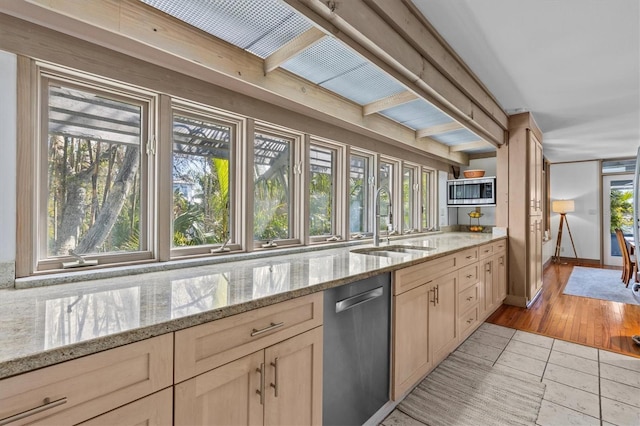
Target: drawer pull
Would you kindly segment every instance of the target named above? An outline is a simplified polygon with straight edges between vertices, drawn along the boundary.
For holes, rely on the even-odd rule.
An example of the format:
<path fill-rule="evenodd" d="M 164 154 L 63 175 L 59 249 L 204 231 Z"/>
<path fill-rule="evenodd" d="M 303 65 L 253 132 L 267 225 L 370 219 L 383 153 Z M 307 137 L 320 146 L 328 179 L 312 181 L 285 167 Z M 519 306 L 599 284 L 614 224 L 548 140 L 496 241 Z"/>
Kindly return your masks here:
<path fill-rule="evenodd" d="M 467 301 L 471 301 L 473 298 L 474 297 L 470 296 L 466 298 Z"/>
<path fill-rule="evenodd" d="M 473 321 L 473 319 L 469 319 L 465 322 L 468 324 L 472 323 Z"/>
<path fill-rule="evenodd" d="M 467 277 L 465 278 L 469 279 L 473 277 L 473 275 L 471 274 L 469 274 L 465 276 Z"/>
<path fill-rule="evenodd" d="M 278 328 L 283 326 L 285 322 L 275 323 L 271 322 L 270 325 L 264 328 L 259 330 L 254 328 L 252 331 L 251 336 L 252 337 L 259 335 Z"/>
<path fill-rule="evenodd" d="M 3 419 L 0 419 L 0 426 L 9 424 L 16 421 L 36 414 L 59 406 L 67 403 L 67 397 L 65 397 L 52 401 L 48 397 L 43 399 L 43 405 L 36 407 Z"/>
<path fill-rule="evenodd" d="M 471 259 L 475 257 L 473 255 L 469 255 L 465 257 L 467 258 L 465 259 Z"/>

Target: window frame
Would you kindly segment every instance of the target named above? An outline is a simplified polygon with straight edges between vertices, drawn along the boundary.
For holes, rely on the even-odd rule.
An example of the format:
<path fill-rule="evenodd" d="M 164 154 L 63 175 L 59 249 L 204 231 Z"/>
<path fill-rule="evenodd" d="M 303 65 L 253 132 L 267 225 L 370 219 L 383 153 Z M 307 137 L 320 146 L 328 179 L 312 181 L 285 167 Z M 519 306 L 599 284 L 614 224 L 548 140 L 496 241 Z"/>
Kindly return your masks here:
<path fill-rule="evenodd" d="M 302 245 L 304 211 L 300 201 L 304 199 L 302 190 L 306 185 L 304 174 L 302 170 L 303 162 L 303 151 L 302 146 L 305 135 L 301 133 L 265 122 L 253 121 L 247 150 L 251 152 L 247 156 L 247 171 L 248 175 L 246 196 L 251 198 L 252 213 L 245 222 L 247 238 L 252 240 L 251 250 L 270 250 L 279 247 Z M 255 136 L 256 132 L 290 140 L 290 181 L 289 220 L 290 233 L 288 238 L 280 239 L 255 240 L 254 236 L 255 198 L 255 189 L 253 172 L 254 168 Z M 274 247 L 261 247 L 268 242 L 273 242 L 278 245 Z"/>
<path fill-rule="evenodd" d="M 379 155 L 377 160 L 376 175 L 376 191 L 380 188 L 381 176 L 380 178 L 381 169 L 384 164 L 388 164 L 392 166 L 392 169 L 390 175 L 390 184 L 388 188 L 390 192 L 391 210 L 392 217 L 391 222 L 392 228 L 390 231 L 386 230 L 381 231 L 378 235 L 390 235 L 399 234 L 401 231 L 398 226 L 398 221 L 402 222 L 402 176 L 401 169 L 402 160 L 384 155 Z M 380 226 L 379 221 L 373 220 Z M 375 205 L 373 209 L 375 217 Z"/>
<path fill-rule="evenodd" d="M 420 182 L 419 180 L 420 189 L 419 224 L 420 224 L 419 231 L 422 232 L 427 232 L 437 227 L 437 202 L 438 198 L 437 189 L 437 170 L 425 166 L 421 166 L 419 171 L 420 175 Z M 429 181 L 427 186 L 425 187 L 423 180 L 424 173 L 425 174 L 429 175 Z M 423 215 L 426 211 L 428 220 L 427 220 L 426 228 L 423 222 Z M 425 209 L 424 202 L 426 197 L 428 200 L 428 205 Z M 427 192 L 425 198 L 425 190 Z"/>
<path fill-rule="evenodd" d="M 378 156 L 373 152 L 364 150 L 357 148 L 348 147 L 348 151 L 346 164 L 345 191 L 345 199 L 346 221 L 345 232 L 349 240 L 371 239 L 373 236 L 373 228 L 375 221 L 375 210 L 373 205 L 375 196 L 376 188 L 378 164 Z M 366 210 L 364 216 L 366 220 L 365 232 L 352 233 L 350 225 L 350 214 L 351 204 L 350 191 L 351 155 L 367 159 L 368 165 L 364 182 L 366 186 L 365 197 L 365 202 Z"/>
<path fill-rule="evenodd" d="M 402 228 L 398 231 L 404 234 L 415 233 L 421 231 L 421 226 L 416 225 L 421 223 L 420 211 L 421 199 L 420 183 L 419 179 L 421 178 L 420 170 L 420 166 L 416 164 L 407 162 L 402 162 L 402 181 L 400 185 L 401 195 L 401 222 Z M 409 191 L 411 195 L 410 206 L 410 211 L 408 215 L 410 219 L 410 223 L 409 228 L 404 229 L 404 217 L 405 213 L 404 208 L 404 183 L 405 171 L 410 171 L 412 179 L 412 183 Z"/>
<path fill-rule="evenodd" d="M 157 260 L 157 251 L 155 245 L 155 217 L 153 211 L 155 188 L 155 167 L 156 157 L 153 153 L 157 131 L 155 118 L 158 102 L 158 95 L 138 87 L 75 71 L 43 62 L 33 61 L 35 96 L 33 100 L 36 111 L 33 154 L 32 159 L 35 165 L 34 174 L 28 180 L 34 185 L 30 188 L 34 193 L 32 220 L 34 229 L 31 268 L 31 274 L 70 271 L 63 268 L 63 262 L 76 260 L 71 256 L 48 256 L 47 247 L 48 161 L 48 135 L 49 83 L 54 82 L 62 86 L 93 93 L 112 99 L 138 105 L 141 109 L 141 122 L 139 180 L 147 184 L 140 184 L 140 249 L 134 252 L 120 253 L 93 254 L 81 255 L 85 260 L 98 260 L 98 265 L 84 267 L 84 269 L 101 269 L 107 267 Z"/>
<path fill-rule="evenodd" d="M 305 149 L 305 173 L 306 179 L 304 204 L 305 208 L 305 217 L 310 218 L 310 192 L 311 170 L 310 152 L 312 146 L 316 146 L 320 148 L 333 151 L 334 155 L 334 163 L 332 166 L 332 174 L 333 182 L 332 193 L 333 206 L 332 204 L 331 233 L 326 235 L 311 235 L 310 228 L 310 220 L 305 221 L 305 228 L 304 233 L 307 238 L 307 244 L 329 243 L 344 239 L 345 231 L 345 223 L 344 218 L 345 212 L 343 199 L 340 195 L 340 190 L 346 186 L 344 185 L 345 177 L 344 168 L 346 145 L 314 136 L 309 136 Z M 331 238 L 339 238 L 335 241 L 327 240 Z"/>
<path fill-rule="evenodd" d="M 241 230 L 243 225 L 243 217 L 241 213 L 246 202 L 242 194 L 242 174 L 239 166 L 244 155 L 244 145 L 241 141 L 241 137 L 245 132 L 246 120 L 240 116 L 230 114 L 212 107 L 173 97 L 171 101 L 171 136 L 170 141 L 171 163 L 173 167 L 173 134 L 174 116 L 183 115 L 187 117 L 217 123 L 230 128 L 229 186 L 230 220 L 229 229 L 230 243 L 225 245 L 230 250 L 226 252 L 215 253 L 216 249 L 222 246 L 222 244 L 205 244 L 197 246 L 174 247 L 173 242 L 173 225 L 172 215 L 169 215 L 170 223 L 166 224 L 171 230 L 169 239 L 170 255 L 172 259 L 184 257 L 217 254 L 224 254 L 242 251 L 243 243 Z M 173 209 L 173 176 L 169 174 L 171 192 L 169 209 Z"/>

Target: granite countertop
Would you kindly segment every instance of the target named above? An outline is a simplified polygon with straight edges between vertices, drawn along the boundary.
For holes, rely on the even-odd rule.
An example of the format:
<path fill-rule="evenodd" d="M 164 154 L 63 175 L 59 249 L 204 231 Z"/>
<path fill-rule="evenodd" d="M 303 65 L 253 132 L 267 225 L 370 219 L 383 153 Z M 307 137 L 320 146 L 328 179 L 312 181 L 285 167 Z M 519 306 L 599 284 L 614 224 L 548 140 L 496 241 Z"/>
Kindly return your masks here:
<path fill-rule="evenodd" d="M 483 233 L 463 233 L 454 232 L 419 236 L 394 242 L 398 244 L 427 246 L 433 248 L 421 255 L 384 257 L 353 253 L 352 249 L 368 247 L 372 244 L 311 251 L 244 260 L 180 269 L 18 290 L 0 290 L 0 379 L 75 358 L 272 304 L 422 262 L 467 248 L 504 238 Z"/>

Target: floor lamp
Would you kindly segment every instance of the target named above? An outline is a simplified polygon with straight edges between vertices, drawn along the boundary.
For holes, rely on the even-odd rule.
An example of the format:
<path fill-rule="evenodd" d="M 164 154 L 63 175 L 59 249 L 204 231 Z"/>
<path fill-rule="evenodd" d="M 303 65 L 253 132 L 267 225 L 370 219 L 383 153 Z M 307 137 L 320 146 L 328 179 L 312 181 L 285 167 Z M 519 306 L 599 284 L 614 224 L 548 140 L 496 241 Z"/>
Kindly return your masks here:
<path fill-rule="evenodd" d="M 575 211 L 575 204 L 574 200 L 556 200 L 552 202 L 552 212 L 561 214 L 558 233 L 555 252 L 553 259 L 553 261 L 557 263 L 559 259 L 560 253 L 563 228 L 564 223 L 566 222 L 566 225 L 576 259 L 577 259 L 577 254 L 572 236 L 570 229 L 569 224 L 566 218 L 566 213 Z"/>

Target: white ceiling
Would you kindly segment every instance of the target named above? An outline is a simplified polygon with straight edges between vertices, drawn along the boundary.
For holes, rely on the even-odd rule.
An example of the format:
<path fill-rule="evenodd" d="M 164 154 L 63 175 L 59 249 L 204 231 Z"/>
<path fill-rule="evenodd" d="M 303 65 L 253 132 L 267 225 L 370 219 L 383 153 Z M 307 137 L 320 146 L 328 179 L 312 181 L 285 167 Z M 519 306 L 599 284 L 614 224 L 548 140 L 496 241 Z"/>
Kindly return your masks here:
<path fill-rule="evenodd" d="M 494 95 L 503 108 L 509 113 L 522 109 L 531 111 L 544 134 L 544 155 L 552 162 L 572 161 L 635 156 L 640 139 L 640 1 L 635 0 L 411 0 Z"/>

